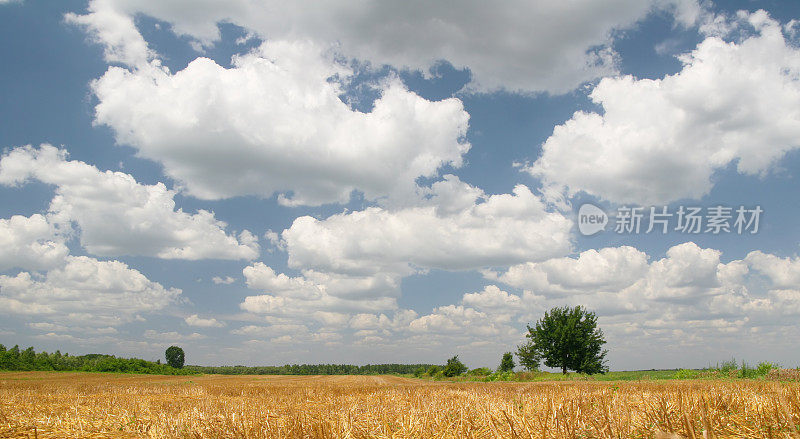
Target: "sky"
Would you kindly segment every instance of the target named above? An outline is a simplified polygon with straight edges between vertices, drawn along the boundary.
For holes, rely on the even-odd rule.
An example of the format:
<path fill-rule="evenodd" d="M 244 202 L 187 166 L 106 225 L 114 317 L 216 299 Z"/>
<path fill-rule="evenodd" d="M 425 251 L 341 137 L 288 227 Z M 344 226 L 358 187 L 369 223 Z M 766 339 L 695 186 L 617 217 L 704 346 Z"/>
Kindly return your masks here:
<path fill-rule="evenodd" d="M 95 0 L 86 1 L 0 0 L 0 343 L 73 353 L 106 353 L 156 360 L 170 344 L 184 347 L 189 365 L 271 365 L 293 363 L 441 363 L 456 353 L 469 367 L 497 367 L 501 354 L 524 342 L 526 329 L 552 307 L 581 305 L 597 313 L 612 370 L 702 367 L 734 358 L 797 366 L 800 310 L 800 194 L 800 3 L 776 1 L 698 2 L 694 0 L 511 1 L 489 7 L 483 2 L 275 1 Z"/>

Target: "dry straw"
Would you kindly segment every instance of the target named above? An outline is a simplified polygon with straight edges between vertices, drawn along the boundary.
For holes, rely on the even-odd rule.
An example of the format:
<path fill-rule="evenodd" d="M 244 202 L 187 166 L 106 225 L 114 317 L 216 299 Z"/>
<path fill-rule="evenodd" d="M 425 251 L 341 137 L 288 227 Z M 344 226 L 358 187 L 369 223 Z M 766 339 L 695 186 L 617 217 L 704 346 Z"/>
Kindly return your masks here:
<path fill-rule="evenodd" d="M 644 381 L 638 382 L 462 383 L 429 382 L 396 377 L 352 376 L 298 377 L 256 376 L 225 377 L 221 376 L 177 377 L 33 372 L 0 374 L 0 437 L 31 438 L 111 438 L 132 437 L 155 438 L 637 438 L 800 438 L 800 383 L 754 380 Z"/>

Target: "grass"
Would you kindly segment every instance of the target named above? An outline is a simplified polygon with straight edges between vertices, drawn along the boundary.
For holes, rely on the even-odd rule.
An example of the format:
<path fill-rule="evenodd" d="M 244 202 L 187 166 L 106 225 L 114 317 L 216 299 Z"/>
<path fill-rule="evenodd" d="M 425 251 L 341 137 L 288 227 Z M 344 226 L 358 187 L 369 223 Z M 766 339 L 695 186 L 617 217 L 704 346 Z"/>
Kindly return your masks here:
<path fill-rule="evenodd" d="M 728 437 L 775 438 L 800 437 L 800 383 L 762 380 L 721 379 L 683 380 L 641 379 L 640 372 L 618 372 L 620 380 L 609 382 L 591 380 L 534 382 L 447 382 L 388 376 L 229 376 L 208 375 L 192 377 L 140 375 L 118 375 L 69 373 L 14 372 L 0 374 L 0 437 L 149 438 L 569 438 L 719 438 Z"/>

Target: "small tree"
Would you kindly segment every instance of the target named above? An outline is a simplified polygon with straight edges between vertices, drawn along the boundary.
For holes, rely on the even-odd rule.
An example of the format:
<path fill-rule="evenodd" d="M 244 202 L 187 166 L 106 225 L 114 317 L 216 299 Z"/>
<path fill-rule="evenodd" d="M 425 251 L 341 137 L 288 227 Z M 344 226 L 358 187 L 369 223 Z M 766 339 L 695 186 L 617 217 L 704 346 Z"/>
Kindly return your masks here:
<path fill-rule="evenodd" d="M 510 352 L 505 352 L 502 356 L 499 368 L 497 369 L 501 372 L 506 372 L 513 371 L 515 364 L 512 353 Z"/>
<path fill-rule="evenodd" d="M 457 355 L 449 359 L 448 359 L 443 371 L 443 375 L 447 377 L 452 377 L 461 375 L 465 373 L 468 369 L 466 365 L 465 365 L 459 360 Z"/>
<path fill-rule="evenodd" d="M 541 358 L 539 354 L 534 347 L 532 342 L 528 341 L 527 343 L 517 346 L 517 356 L 519 360 L 519 364 L 527 370 L 532 371 L 538 370 L 540 364 Z"/>
<path fill-rule="evenodd" d="M 177 346 L 171 346 L 165 350 L 165 354 L 166 360 L 168 365 L 175 368 L 182 368 L 184 364 L 185 358 L 183 349 Z"/>
<path fill-rule="evenodd" d="M 527 327 L 529 333 L 525 336 L 530 339 L 531 349 L 543 358 L 545 366 L 561 368 L 564 375 L 569 370 L 587 374 L 603 373 L 608 370 L 604 363 L 607 350 L 602 350 L 602 345 L 606 343 L 603 336 L 603 332 L 598 328 L 596 314 L 588 311 L 580 306 L 572 308 L 568 307 L 554 308 L 545 313 L 544 317 L 536 323 L 535 327 Z"/>

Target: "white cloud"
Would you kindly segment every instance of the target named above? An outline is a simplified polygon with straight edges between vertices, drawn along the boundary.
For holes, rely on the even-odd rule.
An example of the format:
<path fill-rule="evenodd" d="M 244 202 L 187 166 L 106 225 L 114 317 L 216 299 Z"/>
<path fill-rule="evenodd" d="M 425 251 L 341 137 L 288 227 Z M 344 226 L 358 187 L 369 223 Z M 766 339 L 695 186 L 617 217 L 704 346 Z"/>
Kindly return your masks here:
<path fill-rule="evenodd" d="M 224 278 L 219 276 L 215 276 L 212 278 L 212 282 L 217 285 L 222 284 L 228 285 L 234 283 L 235 281 L 234 277 L 229 276 L 225 276 Z"/>
<path fill-rule="evenodd" d="M 196 47 L 208 46 L 221 37 L 216 23 L 223 21 L 240 25 L 264 39 L 274 40 L 310 40 L 322 45 L 333 45 L 348 57 L 370 62 L 374 65 L 390 64 L 398 68 L 426 71 L 442 59 L 448 61 L 458 68 L 467 67 L 472 71 L 473 87 L 483 91 L 504 88 L 511 90 L 565 92 L 586 81 L 615 72 L 612 31 L 630 27 L 654 9 L 667 9 L 683 24 L 693 24 L 702 12 L 694 0 L 617 0 L 602 2 L 583 0 L 562 4 L 543 0 L 532 2 L 520 0 L 491 5 L 477 0 L 461 2 L 456 9 L 451 5 L 416 1 L 397 3 L 354 3 L 342 1 L 328 3 L 296 2 L 291 5 L 272 1 L 254 3 L 241 0 L 222 3 L 192 4 L 192 14 L 186 14 L 186 5 L 180 1 L 95 0 L 90 3 L 89 14 L 84 16 L 69 15 L 68 20 L 88 27 L 94 38 L 106 45 L 106 57 L 111 61 L 139 65 L 148 59 L 148 49 L 130 18 L 141 13 L 169 22 L 177 34 L 196 38 Z"/>
<path fill-rule="evenodd" d="M 185 318 L 184 321 L 190 326 L 210 328 L 211 327 L 224 327 L 226 324 L 214 318 L 200 318 L 196 313 Z"/>
<path fill-rule="evenodd" d="M 235 57 L 233 68 L 226 69 L 206 58 L 198 58 L 174 75 L 154 66 L 131 71 L 113 66 L 91 86 L 99 101 L 96 110 L 96 122 L 113 128 L 118 142 L 134 146 L 140 155 L 163 164 L 167 175 L 182 183 L 187 193 L 202 199 L 217 199 L 243 195 L 271 196 L 279 192 L 281 202 L 292 205 L 346 202 L 353 190 L 360 190 L 371 201 L 388 195 L 402 197 L 415 192 L 417 177 L 434 177 L 443 165 L 459 166 L 470 145 L 464 140 L 469 117 L 459 99 L 452 98 L 432 103 L 409 91 L 396 79 L 388 79 L 378 85 L 382 94 L 368 114 L 353 110 L 338 97 L 353 71 L 309 42 L 268 41 L 252 53 Z"/>
<path fill-rule="evenodd" d="M 61 264 L 69 252 L 62 236 L 58 235 L 56 227 L 40 214 L 35 214 L 29 217 L 15 215 L 8 219 L 0 219 L 0 270 L 7 270 L 13 268 L 36 271 L 49 269 Z"/>
<path fill-rule="evenodd" d="M 576 112 L 570 120 L 554 129 L 552 136 L 544 143 L 542 156 L 526 170 L 543 179 L 546 185 L 563 189 L 570 195 L 583 191 L 617 203 L 659 204 L 685 198 L 699 198 L 710 193 L 713 173 L 735 163 L 739 173 L 753 175 L 766 173 L 789 151 L 800 145 L 800 50 L 786 40 L 778 23 L 760 11 L 738 17 L 753 28 L 752 35 L 737 42 L 727 42 L 716 36 L 707 38 L 693 51 L 680 57 L 685 66 L 681 71 L 658 80 L 636 79 L 630 76 L 603 79 L 590 94 L 592 100 L 603 107 L 604 114 Z"/>
<path fill-rule="evenodd" d="M 278 324 L 274 325 L 266 326 L 249 325 L 231 331 L 232 334 L 263 338 L 266 337 L 277 337 L 287 335 L 293 335 L 306 334 L 308 330 L 307 326 L 296 324 Z"/>
<path fill-rule="evenodd" d="M 349 318 L 349 328 L 359 330 L 397 330 L 419 316 L 414 311 L 398 309 L 401 278 L 433 268 L 457 270 L 495 266 L 523 260 L 538 260 L 568 253 L 571 245 L 569 233 L 572 222 L 559 213 L 549 212 L 544 204 L 526 186 L 517 186 L 512 194 L 488 195 L 453 176 L 447 176 L 424 191 L 410 207 L 373 207 L 363 211 L 347 212 L 319 220 L 309 217 L 300 217 L 281 234 L 281 247 L 288 252 L 290 266 L 301 270 L 296 277 L 277 272 L 259 261 L 242 270 L 248 287 L 264 294 L 246 297 L 239 307 L 248 313 L 283 318 L 293 321 L 306 319 L 310 314 L 319 324 L 341 328 L 344 320 Z M 495 302 L 515 299 L 488 288 L 484 293 L 468 296 L 466 303 L 480 302 L 488 307 Z"/>
<path fill-rule="evenodd" d="M 494 285 L 490 285 L 485 287 L 483 291 L 464 294 L 462 301 L 464 304 L 478 309 L 509 309 L 518 308 L 522 303 L 520 297 L 506 292 Z"/>
<path fill-rule="evenodd" d="M 523 302 L 582 304 L 597 309 L 601 315 L 620 318 L 643 324 L 650 320 L 668 321 L 677 328 L 682 322 L 721 319 L 728 322 L 740 319 L 763 320 L 771 313 L 797 309 L 800 297 L 794 293 L 800 290 L 800 278 L 795 273 L 798 259 L 783 258 L 758 251 L 751 252 L 746 258 L 725 263 L 720 261 L 721 251 L 701 248 L 691 241 L 669 248 L 665 257 L 649 263 L 645 254 L 629 247 L 606 248 L 596 252 L 592 250 L 582 253 L 576 258 L 559 258 L 539 264 L 523 264 L 511 267 L 504 273 L 487 272 L 487 277 L 525 290 Z M 603 272 L 607 274 L 597 282 L 584 282 L 593 278 L 592 273 Z"/>
<path fill-rule="evenodd" d="M 175 208 L 175 191 L 169 190 L 161 183 L 146 185 L 137 182 L 131 175 L 119 172 L 103 171 L 83 162 L 67 160 L 67 152 L 48 145 L 43 145 L 39 148 L 25 147 L 15 148 L 3 156 L 0 162 L 0 185 L 21 185 L 31 178 L 56 186 L 55 196 L 50 203 L 48 221 L 58 224 L 76 223 L 80 229 L 80 240 L 83 247 L 92 254 L 104 256 L 135 255 L 151 256 L 168 259 L 253 259 L 260 253 L 257 238 L 246 229 L 237 236 L 225 234 L 225 222 L 217 220 L 212 212 L 200 210 L 194 215 Z"/>
<path fill-rule="evenodd" d="M 788 258 L 781 258 L 775 255 L 767 254 L 760 251 L 754 251 L 749 253 L 745 259 L 746 263 L 766 276 L 775 287 L 784 289 L 791 288 L 797 288 L 800 283 L 800 258 L 796 257 L 794 259 Z"/>
<path fill-rule="evenodd" d="M 259 262 L 245 268 L 243 272 L 249 288 L 266 293 L 259 296 L 248 296 L 241 305 L 242 309 L 251 313 L 284 316 L 306 316 L 317 311 L 329 313 L 390 310 L 396 308 L 396 299 L 399 295 L 399 275 L 379 274 L 362 276 L 331 273 L 323 273 L 311 270 L 304 270 L 302 276 L 292 277 L 278 273 L 263 263 Z M 314 314 L 321 322 L 338 320 L 335 314 Z"/>
<path fill-rule="evenodd" d="M 590 249 L 579 254 L 577 258 L 566 257 L 549 259 L 538 263 L 530 262 L 511 266 L 501 275 L 490 271 L 485 273 L 486 277 L 519 288 L 533 290 L 539 294 L 556 295 L 572 294 L 589 291 L 616 291 L 631 285 L 642 277 L 648 269 L 647 254 L 628 246 L 614 248 Z"/>
<path fill-rule="evenodd" d="M 41 278 L 23 271 L 15 276 L 0 275 L 0 309 L 5 314 L 43 318 L 49 323 L 70 326 L 113 326 L 141 319 L 139 314 L 158 311 L 176 302 L 181 294 L 181 290 L 173 288 L 167 289 L 160 284 L 149 280 L 141 273 L 118 261 L 101 261 L 83 256 L 67 256 L 63 267 L 53 269 Z"/>
<path fill-rule="evenodd" d="M 143 334 L 145 338 L 157 341 L 164 344 L 200 340 L 207 337 L 199 333 L 181 334 L 173 331 L 167 332 L 160 332 L 153 330 L 146 330 Z"/>
<path fill-rule="evenodd" d="M 94 42 L 104 45 L 105 49 L 104 54 L 107 61 L 115 63 L 121 63 L 129 65 L 144 65 L 155 55 L 137 29 L 132 15 L 125 14 L 112 7 L 108 0 L 90 1 L 87 15 L 79 15 L 72 13 L 65 14 L 65 21 L 86 28 Z"/>
<path fill-rule="evenodd" d="M 291 267 L 330 272 L 361 274 L 392 273 L 407 275 L 414 272 L 416 267 L 454 270 L 506 265 L 527 260 L 541 260 L 568 253 L 571 247 L 570 236 L 571 221 L 558 212 L 549 212 L 543 202 L 524 185 L 517 185 L 511 194 L 487 195 L 478 189 L 461 182 L 455 176 L 446 176 L 444 181 L 435 183 L 429 193 L 430 198 L 421 205 L 396 209 L 373 207 L 360 211 L 342 213 L 320 220 L 308 216 L 298 217 L 290 227 L 282 232 Z"/>

